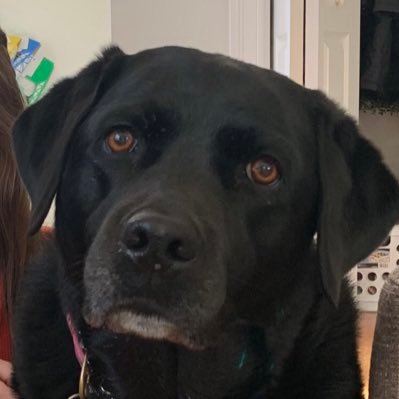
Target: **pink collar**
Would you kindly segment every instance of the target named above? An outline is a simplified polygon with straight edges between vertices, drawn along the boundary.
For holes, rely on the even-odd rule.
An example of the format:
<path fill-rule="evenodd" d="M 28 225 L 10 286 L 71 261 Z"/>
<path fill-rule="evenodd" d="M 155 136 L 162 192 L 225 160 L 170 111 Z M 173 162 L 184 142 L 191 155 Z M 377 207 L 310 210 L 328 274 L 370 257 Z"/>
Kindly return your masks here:
<path fill-rule="evenodd" d="M 67 322 L 73 341 L 74 345 L 74 349 L 76 358 L 81 366 L 82 366 L 84 361 L 85 355 L 79 340 L 78 334 L 71 318 L 69 312 L 66 316 Z"/>

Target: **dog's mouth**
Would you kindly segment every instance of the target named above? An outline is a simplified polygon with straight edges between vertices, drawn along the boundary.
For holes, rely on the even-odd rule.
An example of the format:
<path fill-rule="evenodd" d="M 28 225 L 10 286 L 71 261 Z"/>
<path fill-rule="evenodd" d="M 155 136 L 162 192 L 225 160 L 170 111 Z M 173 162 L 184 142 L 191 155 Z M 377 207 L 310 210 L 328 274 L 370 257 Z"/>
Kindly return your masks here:
<path fill-rule="evenodd" d="M 162 317 L 155 314 L 146 314 L 140 313 L 127 309 L 119 309 L 110 312 L 101 322 L 90 317 L 85 317 L 86 322 L 92 327 L 97 328 L 105 328 L 115 333 L 122 334 L 132 334 L 147 339 L 167 342 L 183 346 L 191 350 L 202 350 L 206 348 L 206 340 L 202 337 L 184 330 L 172 322 Z"/>

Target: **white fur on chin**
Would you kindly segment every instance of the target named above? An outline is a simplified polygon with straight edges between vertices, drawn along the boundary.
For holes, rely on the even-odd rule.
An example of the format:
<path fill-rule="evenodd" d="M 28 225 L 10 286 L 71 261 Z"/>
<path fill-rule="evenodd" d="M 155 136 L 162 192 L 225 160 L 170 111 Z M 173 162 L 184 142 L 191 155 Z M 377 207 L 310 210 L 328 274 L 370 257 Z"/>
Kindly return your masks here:
<path fill-rule="evenodd" d="M 202 346 L 197 343 L 191 338 L 185 334 L 174 324 L 156 315 L 145 315 L 132 312 L 128 310 L 121 310 L 110 314 L 107 318 L 106 323 L 107 328 L 117 333 L 131 333 L 147 339 L 162 340 L 185 346 L 191 349 L 201 349 Z"/>

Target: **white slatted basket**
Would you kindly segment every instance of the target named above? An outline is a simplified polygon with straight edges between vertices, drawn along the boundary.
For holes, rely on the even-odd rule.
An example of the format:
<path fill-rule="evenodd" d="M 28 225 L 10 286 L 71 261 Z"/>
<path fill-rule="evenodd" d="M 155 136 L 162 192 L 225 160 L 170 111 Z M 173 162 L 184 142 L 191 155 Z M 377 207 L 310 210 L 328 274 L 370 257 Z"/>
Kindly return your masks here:
<path fill-rule="evenodd" d="M 382 287 L 390 273 L 399 263 L 399 225 L 394 227 L 385 242 L 368 257 L 357 265 L 352 272 L 352 276 L 355 283 L 355 294 L 360 310 L 365 311 L 376 311 L 378 306 L 378 301 Z"/>

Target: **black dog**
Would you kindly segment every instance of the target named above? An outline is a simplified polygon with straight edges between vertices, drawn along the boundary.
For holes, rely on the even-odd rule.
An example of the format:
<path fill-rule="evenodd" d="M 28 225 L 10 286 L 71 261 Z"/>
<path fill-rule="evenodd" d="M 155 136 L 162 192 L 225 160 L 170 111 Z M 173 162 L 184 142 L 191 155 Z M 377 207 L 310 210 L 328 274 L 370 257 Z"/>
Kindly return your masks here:
<path fill-rule="evenodd" d="M 56 194 L 56 237 L 30 267 L 22 290 L 15 328 L 15 387 L 23 399 L 65 399 L 77 391 L 80 371 L 66 319 L 70 317 L 88 357 L 87 398 L 143 399 L 256 398 L 279 399 L 361 399 L 361 384 L 356 352 L 356 312 L 344 274 L 382 241 L 399 216 L 399 193 L 397 184 L 383 164 L 377 151 L 359 134 L 355 122 L 320 93 L 304 89 L 278 74 L 220 56 L 182 48 L 162 48 L 127 56 L 114 47 L 72 79 L 59 82 L 44 99 L 27 110 L 16 124 L 14 135 L 15 149 L 21 173 L 32 198 L 33 217 L 32 232 L 38 230 Z"/>

